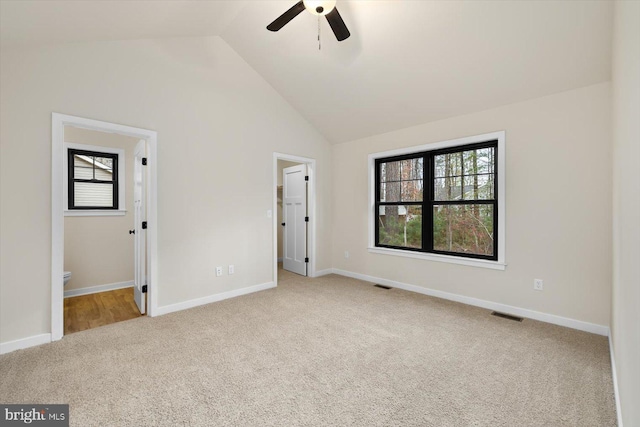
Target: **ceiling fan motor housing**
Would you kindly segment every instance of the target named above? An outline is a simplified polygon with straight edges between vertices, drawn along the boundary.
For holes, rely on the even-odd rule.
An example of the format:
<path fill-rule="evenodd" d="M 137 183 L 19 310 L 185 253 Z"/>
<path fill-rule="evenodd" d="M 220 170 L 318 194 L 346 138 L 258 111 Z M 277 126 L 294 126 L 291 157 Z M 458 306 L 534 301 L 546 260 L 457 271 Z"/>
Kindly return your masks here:
<path fill-rule="evenodd" d="M 336 0 L 303 0 L 304 5 L 307 10 L 308 11 L 313 14 L 323 16 L 328 14 L 334 9 L 336 4 Z"/>

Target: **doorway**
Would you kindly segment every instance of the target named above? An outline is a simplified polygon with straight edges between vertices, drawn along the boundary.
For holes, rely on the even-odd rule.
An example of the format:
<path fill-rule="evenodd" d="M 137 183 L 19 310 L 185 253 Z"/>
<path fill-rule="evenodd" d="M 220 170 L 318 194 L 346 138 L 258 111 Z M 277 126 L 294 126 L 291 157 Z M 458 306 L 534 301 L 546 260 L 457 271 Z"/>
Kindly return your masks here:
<path fill-rule="evenodd" d="M 156 196 L 157 168 L 156 160 L 157 146 L 157 133 L 153 131 L 78 117 L 52 113 L 52 265 L 51 272 L 52 294 L 52 341 L 59 340 L 64 335 L 65 295 L 73 294 L 72 289 L 65 293 L 65 282 L 74 280 L 63 274 L 70 260 L 65 258 L 65 220 L 77 216 L 90 220 L 98 217 L 123 218 L 130 213 L 132 230 L 120 230 L 131 251 L 137 255 L 129 260 L 131 269 L 135 263 L 135 270 L 124 273 L 134 277 L 132 281 L 101 283 L 88 290 L 82 284 L 74 294 L 90 297 L 99 305 L 102 301 L 123 299 L 122 292 L 130 292 L 128 304 L 138 315 L 145 312 L 152 317 L 157 309 L 157 223 L 157 200 Z M 120 157 L 104 147 L 90 149 L 78 147 L 72 152 L 65 140 L 73 131 L 82 133 L 93 132 L 102 135 L 110 135 L 130 142 L 129 150 L 133 153 L 128 163 L 131 168 L 128 178 L 131 187 L 128 191 L 116 177 L 120 177 L 127 162 L 125 156 Z M 91 272 L 92 266 L 76 263 L 76 278 L 80 283 L 83 270 Z M 78 160 L 78 173 L 91 173 L 89 177 L 84 176 L 70 181 L 69 176 L 74 177 L 74 162 Z M 117 313 L 128 311 L 124 306 L 112 311 Z M 80 239 L 91 240 L 91 233 L 86 233 Z M 90 193 L 91 187 L 101 187 L 95 194 Z M 118 159 L 121 159 L 123 168 L 118 170 Z M 115 293 L 101 295 L 100 290 Z M 92 241 L 95 249 L 100 242 Z M 136 165 L 135 160 L 139 160 L 141 165 Z M 146 278 L 143 272 L 146 265 Z M 143 200 L 147 207 L 145 213 Z M 92 226 L 96 226 L 97 222 L 93 221 Z"/>
<path fill-rule="evenodd" d="M 144 313 L 144 300 L 133 299 L 140 283 L 138 276 L 144 274 L 145 262 L 140 262 L 140 257 L 144 257 L 144 252 L 138 249 L 139 242 L 145 239 L 144 233 L 136 233 L 136 225 L 145 215 L 138 210 L 138 200 L 143 201 L 140 189 L 144 184 L 144 176 L 140 173 L 142 157 L 146 156 L 146 141 L 114 133 L 109 133 L 68 126 L 64 126 L 64 147 L 63 182 L 67 191 L 64 197 L 64 335 L 138 317 Z"/>
<path fill-rule="evenodd" d="M 316 194 L 316 168 L 315 159 L 307 158 L 274 152 L 273 161 L 273 210 L 268 213 L 273 214 L 274 240 L 273 255 L 274 259 L 273 270 L 274 283 L 278 284 L 278 269 L 283 267 L 291 272 L 304 276 L 315 277 L 316 210 L 315 198 Z"/>
<path fill-rule="evenodd" d="M 278 233 L 278 256 L 282 261 L 283 269 L 302 276 L 307 276 L 307 239 L 308 235 L 307 224 L 309 218 L 307 210 L 308 200 L 308 191 L 307 187 L 308 179 L 306 163 L 300 164 L 279 160 L 278 164 L 280 184 L 278 188 L 278 220 L 281 226 Z"/>

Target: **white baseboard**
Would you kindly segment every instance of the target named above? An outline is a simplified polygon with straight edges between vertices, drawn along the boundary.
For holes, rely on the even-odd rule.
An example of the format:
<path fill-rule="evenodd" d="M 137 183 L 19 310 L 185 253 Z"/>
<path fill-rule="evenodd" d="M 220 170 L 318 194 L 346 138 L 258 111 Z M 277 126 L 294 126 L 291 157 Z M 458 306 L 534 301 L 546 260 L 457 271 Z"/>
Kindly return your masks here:
<path fill-rule="evenodd" d="M 617 423 L 618 427 L 623 427 L 623 424 L 621 410 L 621 405 L 619 395 L 616 367 L 615 360 L 615 356 L 613 346 L 613 342 L 610 329 L 608 332 L 608 337 L 610 353 L 611 364 L 613 381 L 614 395 L 616 405 Z"/>
<path fill-rule="evenodd" d="M 204 297 L 190 300 L 178 303 L 160 307 L 157 310 L 157 315 L 162 315 L 187 309 L 236 297 L 268 289 L 276 287 L 273 282 L 268 282 L 262 284 L 251 286 L 236 290 L 225 292 Z"/>
<path fill-rule="evenodd" d="M 333 269 L 333 273 L 348 277 L 414 292 L 488 309 L 544 322 L 567 327 L 600 335 L 607 336 L 609 327 L 605 326 L 577 320 L 517 307 L 475 298 L 422 287 L 386 279 L 378 278 L 362 274 L 339 269 Z"/>
<path fill-rule="evenodd" d="M 125 282 L 120 282 L 108 284 L 94 286 L 77 289 L 65 290 L 64 293 L 64 297 L 67 298 L 76 296 L 85 295 L 108 291 L 126 288 L 134 286 L 134 281 L 127 281 Z"/>
<path fill-rule="evenodd" d="M 51 333 L 46 333 L 12 341 L 0 343 L 0 354 L 4 354 L 18 350 L 43 344 L 51 342 Z"/>
<path fill-rule="evenodd" d="M 324 276 L 329 274 L 333 274 L 333 269 L 329 268 L 330 269 L 327 269 L 316 271 L 314 275 L 310 277 L 319 277 Z"/>

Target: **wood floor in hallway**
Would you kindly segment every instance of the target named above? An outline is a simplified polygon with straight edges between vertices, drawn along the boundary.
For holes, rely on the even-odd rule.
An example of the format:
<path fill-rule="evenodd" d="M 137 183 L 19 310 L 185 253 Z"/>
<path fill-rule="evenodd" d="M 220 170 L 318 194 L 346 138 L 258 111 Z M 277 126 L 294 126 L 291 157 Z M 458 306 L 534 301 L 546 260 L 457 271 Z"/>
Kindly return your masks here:
<path fill-rule="evenodd" d="M 65 298 L 64 303 L 64 335 L 135 318 L 141 315 L 135 303 L 133 295 L 133 288 L 125 288 L 111 291 L 73 297 Z"/>

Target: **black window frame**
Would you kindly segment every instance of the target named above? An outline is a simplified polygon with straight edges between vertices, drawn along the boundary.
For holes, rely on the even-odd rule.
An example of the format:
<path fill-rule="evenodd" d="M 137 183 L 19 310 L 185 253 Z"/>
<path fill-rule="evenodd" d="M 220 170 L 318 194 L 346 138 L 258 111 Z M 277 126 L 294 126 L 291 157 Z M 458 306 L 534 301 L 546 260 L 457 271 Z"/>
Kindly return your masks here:
<path fill-rule="evenodd" d="M 499 248 L 498 205 L 499 198 L 498 189 L 499 176 L 498 139 L 492 139 L 486 141 L 412 153 L 396 156 L 376 158 L 374 164 L 375 191 L 374 218 L 378 218 L 381 206 L 420 206 L 422 210 L 422 248 L 417 248 L 379 244 L 380 224 L 378 220 L 374 221 L 375 235 L 375 247 L 422 253 L 438 254 L 464 258 L 498 261 Z M 437 250 L 433 249 L 433 207 L 441 205 L 471 205 L 484 204 L 493 206 L 493 255 L 487 255 Z M 493 173 L 494 178 L 493 185 L 493 199 L 453 200 L 447 201 L 435 200 L 434 183 L 435 156 L 480 149 L 492 147 L 494 152 Z M 387 202 L 381 202 L 381 164 L 385 163 L 412 159 L 423 158 L 423 197 L 421 202 L 409 201 Z"/>
<path fill-rule="evenodd" d="M 120 156 L 116 153 L 110 153 L 86 150 L 69 148 L 67 154 L 68 162 L 68 210 L 118 210 L 119 206 L 118 157 Z M 112 168 L 112 181 L 108 181 L 92 179 L 75 179 L 74 155 L 79 155 L 97 157 L 111 158 L 113 163 Z M 75 206 L 75 182 L 88 183 L 95 183 L 103 185 L 110 185 L 113 187 L 112 196 L 112 206 Z M 93 167 L 95 179 L 95 163 Z"/>

